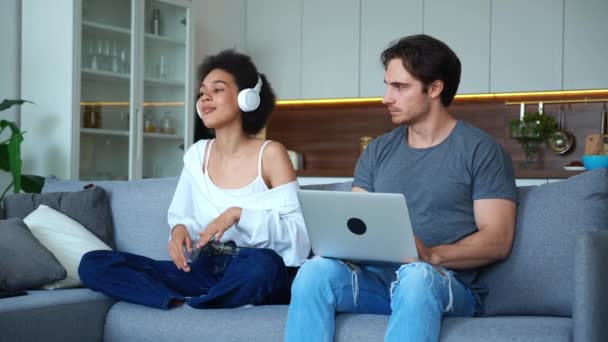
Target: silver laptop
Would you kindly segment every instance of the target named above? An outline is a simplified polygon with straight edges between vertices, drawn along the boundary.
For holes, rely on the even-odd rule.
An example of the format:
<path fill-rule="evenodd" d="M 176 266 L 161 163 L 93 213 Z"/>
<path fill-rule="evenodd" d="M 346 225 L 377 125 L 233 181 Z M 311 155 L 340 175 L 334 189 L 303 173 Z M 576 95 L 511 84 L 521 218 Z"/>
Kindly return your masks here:
<path fill-rule="evenodd" d="M 409 258 L 418 258 L 415 242 L 405 197 L 401 194 L 349 192 L 306 190 L 299 190 L 298 196 L 314 254 L 331 258 L 371 263 L 403 263 Z"/>

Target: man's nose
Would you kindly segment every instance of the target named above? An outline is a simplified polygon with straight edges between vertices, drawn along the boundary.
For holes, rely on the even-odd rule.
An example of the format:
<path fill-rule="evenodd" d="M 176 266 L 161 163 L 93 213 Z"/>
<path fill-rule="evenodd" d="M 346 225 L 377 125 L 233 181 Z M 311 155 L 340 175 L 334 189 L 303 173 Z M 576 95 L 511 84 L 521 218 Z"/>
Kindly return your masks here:
<path fill-rule="evenodd" d="M 385 105 L 393 103 L 393 99 L 390 93 L 390 91 L 387 86 L 387 88 L 382 99 L 382 103 Z"/>

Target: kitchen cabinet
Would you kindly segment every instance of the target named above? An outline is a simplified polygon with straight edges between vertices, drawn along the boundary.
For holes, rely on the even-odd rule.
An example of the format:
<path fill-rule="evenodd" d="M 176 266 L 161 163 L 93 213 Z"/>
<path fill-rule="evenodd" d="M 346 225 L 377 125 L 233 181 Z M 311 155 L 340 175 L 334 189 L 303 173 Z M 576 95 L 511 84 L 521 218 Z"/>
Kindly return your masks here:
<path fill-rule="evenodd" d="M 247 53 L 251 56 L 259 71 L 268 77 L 278 99 L 302 99 L 302 75 L 301 71 L 302 61 L 302 0 L 257 0 L 247 2 L 246 38 L 247 46 Z M 320 82 L 326 82 L 322 78 Z"/>
<path fill-rule="evenodd" d="M 454 50 L 461 62 L 462 66 L 461 82 L 458 90 L 458 94 L 475 93 L 488 93 L 490 88 L 490 79 L 489 75 L 490 69 L 490 24 L 491 2 L 486 0 L 465 0 L 448 2 L 440 0 L 424 0 L 424 33 L 432 36 L 443 41 Z"/>
<path fill-rule="evenodd" d="M 603 89 L 608 88 L 608 69 L 605 65 L 608 61 L 608 0 L 565 0 L 564 33 L 564 89 Z"/>
<path fill-rule="evenodd" d="M 535 1 L 521 0 L 493 0 L 492 4 L 491 19 L 491 47 L 490 92 L 533 91 L 562 90 L 562 73 L 563 19 L 564 15 L 563 0 L 539 0 Z"/>
<path fill-rule="evenodd" d="M 335 0 L 331 1 L 317 0 L 304 0 L 302 4 L 302 63 L 300 72 L 302 79 L 302 97 L 306 99 L 316 98 L 359 97 L 359 46 L 360 2 L 351 0 Z"/>
<path fill-rule="evenodd" d="M 421 33 L 423 28 L 423 0 L 361 0 L 361 16 L 360 23 L 361 27 L 360 40 L 360 64 L 357 71 L 360 75 L 359 80 L 359 97 L 382 97 L 385 91 L 384 76 L 384 69 L 380 59 L 381 52 L 388 47 L 390 43 L 404 36 Z"/>
<path fill-rule="evenodd" d="M 194 103 L 193 88 L 191 2 L 179 0 L 147 0 L 143 1 L 103 0 L 77 0 L 61 3 L 66 7 L 61 12 L 53 9 L 54 3 L 33 0 L 24 3 L 23 12 L 24 25 L 43 16 L 44 23 L 35 25 L 51 28 L 52 32 L 37 28 L 25 30 L 23 36 L 23 56 L 22 95 L 41 105 L 22 122 L 22 128 L 28 132 L 28 143 L 24 145 L 26 159 L 30 151 L 38 164 L 32 167 L 37 174 L 54 174 L 63 178 L 90 180 L 107 179 L 135 179 L 153 177 L 178 176 L 181 170 L 183 152 L 192 142 L 193 106 L 187 104 Z M 38 67 L 30 62 L 36 56 L 45 56 L 48 50 L 61 50 L 48 63 L 42 80 L 36 74 Z M 53 155 L 56 160 L 40 157 L 41 153 Z M 51 68 L 57 68 L 62 74 L 51 73 Z M 56 133 L 54 126 L 62 126 Z M 47 83 L 42 88 L 40 82 Z"/>

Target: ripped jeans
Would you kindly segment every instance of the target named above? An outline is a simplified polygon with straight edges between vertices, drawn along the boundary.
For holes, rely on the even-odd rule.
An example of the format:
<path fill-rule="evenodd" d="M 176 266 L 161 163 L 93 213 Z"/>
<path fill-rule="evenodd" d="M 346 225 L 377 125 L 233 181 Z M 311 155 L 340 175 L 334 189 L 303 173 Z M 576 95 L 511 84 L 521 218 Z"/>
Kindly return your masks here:
<path fill-rule="evenodd" d="M 301 267 L 292 286 L 292 298 L 288 313 L 286 335 L 286 341 L 334 341 L 335 312 L 391 315 L 385 335 L 385 341 L 438 341 L 442 316 L 454 316 L 469 317 L 475 315 L 477 308 L 477 302 L 471 290 L 455 278 L 453 272 L 441 268 L 442 273 L 427 263 L 419 262 L 398 266 L 372 266 L 342 262 L 338 260 L 318 257 L 309 260 Z"/>

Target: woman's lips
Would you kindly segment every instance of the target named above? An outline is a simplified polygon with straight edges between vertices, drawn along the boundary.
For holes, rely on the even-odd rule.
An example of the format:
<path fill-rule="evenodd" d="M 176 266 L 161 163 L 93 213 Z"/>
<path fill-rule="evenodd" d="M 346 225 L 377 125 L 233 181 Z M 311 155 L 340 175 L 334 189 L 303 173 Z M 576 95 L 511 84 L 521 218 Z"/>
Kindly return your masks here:
<path fill-rule="evenodd" d="M 215 108 L 203 108 L 202 111 L 203 114 L 208 114 L 215 110 Z"/>

